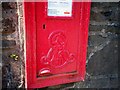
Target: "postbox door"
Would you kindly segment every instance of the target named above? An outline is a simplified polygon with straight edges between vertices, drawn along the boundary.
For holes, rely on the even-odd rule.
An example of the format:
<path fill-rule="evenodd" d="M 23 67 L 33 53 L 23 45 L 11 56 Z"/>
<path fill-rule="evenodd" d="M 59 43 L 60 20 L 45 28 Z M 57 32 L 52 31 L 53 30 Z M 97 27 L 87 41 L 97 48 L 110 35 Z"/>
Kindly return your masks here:
<path fill-rule="evenodd" d="M 67 2 L 49 2 L 45 3 L 41 2 L 37 2 L 36 4 L 35 2 L 35 9 L 36 27 L 37 32 L 36 35 L 37 40 L 36 44 L 37 46 L 36 53 L 37 53 L 36 60 L 37 66 L 36 64 L 37 70 L 37 75 L 38 77 L 62 74 L 67 73 L 77 72 L 78 52 L 78 45 L 79 41 L 80 19 L 80 3 Z M 63 8 L 62 10 L 58 10 L 60 9 L 59 7 Z M 59 3 L 59 6 L 57 6 L 58 4 Z M 66 6 L 67 5 L 69 6 Z"/>
<path fill-rule="evenodd" d="M 86 54 L 87 48 L 86 50 L 87 45 L 88 35 L 88 29 L 90 10 L 90 2 L 72 2 L 72 0 L 46 0 L 49 2 L 25 2 L 24 4 L 24 8 L 26 36 L 26 74 L 25 72 L 26 80 L 26 88 L 39 88 L 44 87 L 61 84 L 79 81 L 84 80 L 85 76 L 85 66 Z"/>

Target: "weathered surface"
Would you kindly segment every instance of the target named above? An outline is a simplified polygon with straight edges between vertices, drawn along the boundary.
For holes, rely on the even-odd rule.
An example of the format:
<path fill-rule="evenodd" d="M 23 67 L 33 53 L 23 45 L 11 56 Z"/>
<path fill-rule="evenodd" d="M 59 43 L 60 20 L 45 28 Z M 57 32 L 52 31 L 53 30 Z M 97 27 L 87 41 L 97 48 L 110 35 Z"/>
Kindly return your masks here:
<path fill-rule="evenodd" d="M 92 3 L 91 10 L 89 34 L 88 51 L 86 63 L 86 71 L 87 69 L 85 81 L 68 84 L 60 85 L 51 87 L 43 88 L 46 89 L 64 89 L 62 90 L 73 88 L 117 88 L 118 86 L 118 42 L 119 38 L 118 37 L 120 33 L 120 27 L 119 18 L 120 11 L 119 6 L 120 8 L 120 3 L 113 3 L 107 2 L 109 3 L 102 3 L 98 2 L 96 3 Z M 13 87 L 19 88 L 24 87 L 25 83 L 24 82 L 24 68 L 25 70 L 24 63 L 24 46 L 24 29 L 23 25 L 22 4 L 19 3 L 18 5 L 15 3 L 3 3 L 3 8 L 2 19 L 0 19 L 3 24 L 3 31 L 1 28 L 0 31 L 3 35 L 1 40 L 4 42 L 0 46 L 1 49 L 3 47 L 2 61 L 3 65 L 2 71 L 3 69 L 3 88 L 15 88 Z M 18 12 L 17 14 L 17 10 L 19 10 Z"/>
<path fill-rule="evenodd" d="M 2 50 L 0 48 L 0 89 L 2 89 Z M 0 14 L 0 32 L 2 31 L 2 22 L 1 24 L 2 18 L 2 14 Z M 0 13 L 2 13 L 2 4 L 0 2 Z M 0 40 L 0 46 L 2 46 L 2 40 Z M 2 38 L 2 34 L 0 33 L 0 38 Z"/>
<path fill-rule="evenodd" d="M 2 3 L 2 29 L 0 33 L 2 33 L 2 45 L 0 45 L 0 48 L 2 48 L 2 66 L 3 64 L 2 71 L 2 87 L 5 88 L 17 88 L 24 87 L 23 81 L 24 83 L 23 79 L 24 61 L 23 63 L 24 59 L 22 58 L 24 58 L 23 53 L 23 48 L 20 47 L 23 47 L 23 43 L 21 41 L 25 40 L 23 39 L 21 39 L 21 33 L 23 36 L 22 27 L 20 32 L 19 25 L 19 14 L 17 12 L 18 8 L 17 7 L 17 3 L 13 2 L 8 2 L 10 3 L 5 2 L 7 3 Z"/>
<path fill-rule="evenodd" d="M 63 90 L 71 88 L 118 88 L 118 50 L 118 42 L 119 38 L 118 37 L 120 33 L 120 28 L 119 19 L 118 14 L 119 16 L 120 11 L 119 7 L 120 3 L 92 3 L 91 10 L 90 25 L 89 32 L 89 36 L 88 51 L 86 65 L 86 76 L 85 81 L 81 82 L 74 83 L 65 85 L 67 84 L 57 87 L 56 85 L 56 88 L 63 89 Z M 46 89 L 54 88 L 55 87 L 50 87 Z"/>

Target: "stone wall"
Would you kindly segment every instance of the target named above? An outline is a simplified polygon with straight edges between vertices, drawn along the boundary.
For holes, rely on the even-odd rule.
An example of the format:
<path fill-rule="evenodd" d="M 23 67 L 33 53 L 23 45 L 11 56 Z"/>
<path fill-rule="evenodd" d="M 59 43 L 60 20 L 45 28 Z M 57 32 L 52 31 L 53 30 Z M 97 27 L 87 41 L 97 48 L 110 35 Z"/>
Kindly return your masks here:
<path fill-rule="evenodd" d="M 0 90 L 2 87 L 2 50 L 0 48 Z M 2 4 L 0 2 L 0 13 L 3 13 L 2 12 Z M 0 23 L 0 31 L 2 31 L 2 23 Z M 0 22 L 2 19 L 2 15 L 0 14 Z M 2 40 L 0 40 L 0 46 L 2 46 Z M 0 32 L 0 39 L 2 35 Z"/>
<path fill-rule="evenodd" d="M 81 82 L 76 82 L 74 83 L 61 85 L 44 88 L 45 89 L 59 89 L 80 88 L 117 88 L 118 86 L 118 43 L 120 31 L 119 16 L 118 16 L 120 12 L 119 6 L 120 8 L 120 3 L 110 2 L 106 3 L 98 2 L 94 2 L 91 6 L 91 12 L 90 23 L 89 34 L 88 51 L 86 63 L 86 76 L 85 81 Z M 0 19 L 1 24 L 2 22 L 2 27 L 3 29 L 0 28 L 0 33 L 2 33 L 2 37 L 0 37 L 2 41 L 2 46 L 0 47 L 2 50 L 2 66 L 3 64 L 2 71 L 3 71 L 2 78 L 3 88 L 24 88 L 25 83 L 24 82 L 24 31 L 23 21 L 22 9 L 22 4 L 20 3 L 2 3 L 2 19 Z"/>
<path fill-rule="evenodd" d="M 86 79 L 84 82 L 80 82 L 75 84 L 76 86 L 74 87 L 93 88 L 117 88 L 118 86 L 118 36 L 120 33 L 120 25 L 118 21 L 120 10 L 118 7 L 119 7 L 120 3 L 92 3 L 91 12 L 89 36 L 88 52 L 87 61 L 87 70 Z"/>
<path fill-rule="evenodd" d="M 24 44 L 21 42 L 25 42 L 22 40 L 24 40 L 22 36 L 23 36 L 23 29 L 24 28 L 20 27 L 20 23 L 24 23 L 20 22 L 20 18 L 19 11 L 17 4 L 18 3 L 13 2 L 9 3 L 5 2 L 6 3 L 2 3 L 2 22 L 1 20 L 3 30 L 1 31 L 2 35 L 2 66 L 3 64 L 2 71 L 2 84 L 3 88 L 13 88 L 24 87 L 24 83 L 23 85 L 24 79 L 23 80 L 24 76 L 24 70 L 23 72 L 24 68 L 23 69 L 24 65 L 24 59 L 23 55 L 24 49 L 23 50 Z"/>

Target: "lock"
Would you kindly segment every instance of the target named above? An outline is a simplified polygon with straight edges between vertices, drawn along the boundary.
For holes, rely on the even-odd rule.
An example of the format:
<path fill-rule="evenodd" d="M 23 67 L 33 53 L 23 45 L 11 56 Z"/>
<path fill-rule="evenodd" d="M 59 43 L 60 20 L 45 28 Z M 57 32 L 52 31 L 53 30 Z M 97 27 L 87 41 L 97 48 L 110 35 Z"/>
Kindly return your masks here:
<path fill-rule="evenodd" d="M 43 24 L 43 30 L 46 29 L 46 24 Z"/>

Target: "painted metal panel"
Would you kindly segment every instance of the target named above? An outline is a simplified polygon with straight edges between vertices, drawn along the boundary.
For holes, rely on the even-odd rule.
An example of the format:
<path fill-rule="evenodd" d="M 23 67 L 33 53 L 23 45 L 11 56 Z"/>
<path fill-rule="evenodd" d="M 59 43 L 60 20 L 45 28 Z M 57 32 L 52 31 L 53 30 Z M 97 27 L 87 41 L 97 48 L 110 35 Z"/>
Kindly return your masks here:
<path fill-rule="evenodd" d="M 84 80 L 85 74 L 85 65 L 87 47 L 88 35 L 89 18 L 90 12 L 90 2 L 72 2 L 72 4 L 69 3 L 71 2 L 61 2 L 58 0 L 60 2 L 53 2 L 51 3 L 56 5 L 56 8 L 51 6 L 47 6 L 50 4 L 47 2 L 25 2 L 24 5 L 24 11 L 26 35 L 26 87 L 31 88 L 40 88 L 49 86 L 79 81 Z M 61 10 L 57 9 L 58 3 L 60 3 L 59 8 L 62 6 L 64 7 L 63 3 L 64 4 L 69 6 L 72 5 L 70 9 L 69 8 L 65 10 L 61 8 Z M 50 15 L 51 11 L 48 10 L 52 10 L 53 15 Z M 64 15 L 66 14 L 71 14 L 69 15 Z"/>

